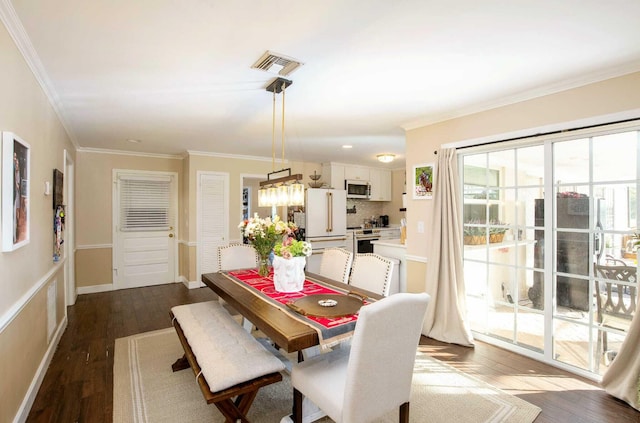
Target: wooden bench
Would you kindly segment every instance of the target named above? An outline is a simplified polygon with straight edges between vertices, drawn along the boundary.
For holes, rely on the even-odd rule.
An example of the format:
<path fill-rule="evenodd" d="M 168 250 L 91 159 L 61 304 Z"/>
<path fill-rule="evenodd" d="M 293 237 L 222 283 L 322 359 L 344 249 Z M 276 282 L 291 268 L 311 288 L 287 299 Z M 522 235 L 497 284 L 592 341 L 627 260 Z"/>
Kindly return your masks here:
<path fill-rule="evenodd" d="M 239 421 L 248 422 L 247 413 L 260 388 L 282 380 L 281 370 L 285 368 L 284 364 L 241 327 L 217 301 L 212 301 L 173 307 L 170 312 L 173 324 L 185 352 L 171 367 L 174 372 L 191 367 L 207 404 L 214 404 L 225 417 L 228 423 Z"/>

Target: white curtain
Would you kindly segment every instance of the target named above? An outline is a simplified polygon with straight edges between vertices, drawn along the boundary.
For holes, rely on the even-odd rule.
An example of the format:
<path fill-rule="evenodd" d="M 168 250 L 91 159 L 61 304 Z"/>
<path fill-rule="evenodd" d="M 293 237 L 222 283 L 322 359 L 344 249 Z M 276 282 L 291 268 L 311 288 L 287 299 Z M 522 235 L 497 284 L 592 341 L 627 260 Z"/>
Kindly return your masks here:
<path fill-rule="evenodd" d="M 625 339 L 622 344 L 618 353 L 607 371 L 604 375 L 601 383 L 606 392 L 626 402 L 633 407 L 640 410 L 640 356 L 639 352 L 640 340 L 640 320 L 637 311 L 634 316 Z M 640 289 L 638 295 L 640 301 Z"/>
<path fill-rule="evenodd" d="M 473 338 L 466 319 L 466 306 L 462 254 L 462 221 L 459 190 L 460 190 L 456 149 L 440 149 L 433 182 L 433 215 L 427 218 L 433 222 L 431 235 L 429 241 L 429 253 L 426 276 L 426 292 L 430 294 L 432 299 L 427 311 L 422 333 L 427 336 L 444 342 L 473 347 Z"/>

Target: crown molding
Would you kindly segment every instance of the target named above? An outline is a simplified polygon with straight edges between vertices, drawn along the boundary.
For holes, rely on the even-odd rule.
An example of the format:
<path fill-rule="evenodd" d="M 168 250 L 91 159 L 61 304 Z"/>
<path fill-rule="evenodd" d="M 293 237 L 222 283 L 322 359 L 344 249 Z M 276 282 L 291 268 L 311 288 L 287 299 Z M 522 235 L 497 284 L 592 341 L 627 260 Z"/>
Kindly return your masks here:
<path fill-rule="evenodd" d="M 0 18 L 26 62 L 48 99 L 73 145 L 77 148 L 79 147 L 77 140 L 65 116 L 64 109 L 57 93 L 41 61 L 32 44 L 28 35 L 15 11 L 15 10 L 10 0 L 0 0 Z"/>
<path fill-rule="evenodd" d="M 211 157 L 226 158 L 246 160 L 263 161 L 267 162 L 271 162 L 273 158 L 269 157 L 257 156 L 243 155 L 229 154 L 212 152 L 208 152 L 192 150 L 187 150 L 187 155 L 202 156 Z M 289 159 L 285 159 L 285 163 L 289 163 Z"/>
<path fill-rule="evenodd" d="M 473 114 L 549 95 L 618 77 L 640 71 L 640 60 L 619 66 L 569 79 L 558 83 L 550 84 L 530 90 L 497 99 L 448 112 L 436 114 L 405 123 L 401 127 L 406 131 Z"/>
<path fill-rule="evenodd" d="M 180 154 L 176 155 L 155 153 L 137 152 L 129 151 L 125 150 L 105 149 L 96 148 L 78 147 L 77 149 L 77 153 L 86 153 L 105 154 L 109 154 L 122 155 L 144 157 L 153 158 L 172 159 L 176 159 L 180 160 L 184 159 L 184 155 Z"/>

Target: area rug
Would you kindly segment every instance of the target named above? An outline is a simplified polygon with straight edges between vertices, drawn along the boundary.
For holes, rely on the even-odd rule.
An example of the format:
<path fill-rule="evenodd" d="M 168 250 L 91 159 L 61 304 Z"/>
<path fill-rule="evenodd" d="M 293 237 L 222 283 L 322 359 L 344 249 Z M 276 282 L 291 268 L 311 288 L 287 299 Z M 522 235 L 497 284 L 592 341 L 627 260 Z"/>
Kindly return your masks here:
<path fill-rule="evenodd" d="M 224 422 L 224 418 L 213 405 L 206 405 L 191 369 L 172 373 L 171 364 L 184 353 L 174 330 L 170 328 L 117 339 L 115 344 L 113 418 L 114 423 Z M 533 422 L 540 411 L 538 407 L 489 385 L 423 353 L 417 352 L 411 398 L 410 422 L 439 422 L 516 423 Z M 289 376 L 285 375 L 283 381 L 261 389 L 249 412 L 250 421 L 257 423 L 279 423 L 282 417 L 290 413 L 292 404 L 292 391 Z M 381 423 L 397 423 L 397 409 L 381 419 Z M 332 422 L 327 417 L 321 422 Z"/>

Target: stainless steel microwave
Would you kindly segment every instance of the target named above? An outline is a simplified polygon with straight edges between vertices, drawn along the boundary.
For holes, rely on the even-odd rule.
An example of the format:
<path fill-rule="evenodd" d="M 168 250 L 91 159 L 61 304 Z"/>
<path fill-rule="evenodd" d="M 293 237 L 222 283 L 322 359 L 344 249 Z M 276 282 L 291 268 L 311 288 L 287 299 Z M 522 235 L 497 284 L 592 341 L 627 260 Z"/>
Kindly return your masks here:
<path fill-rule="evenodd" d="M 356 180 L 345 180 L 345 189 L 347 194 L 347 198 L 370 199 L 371 189 L 370 185 L 368 181 Z"/>

